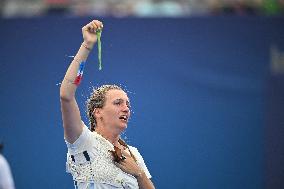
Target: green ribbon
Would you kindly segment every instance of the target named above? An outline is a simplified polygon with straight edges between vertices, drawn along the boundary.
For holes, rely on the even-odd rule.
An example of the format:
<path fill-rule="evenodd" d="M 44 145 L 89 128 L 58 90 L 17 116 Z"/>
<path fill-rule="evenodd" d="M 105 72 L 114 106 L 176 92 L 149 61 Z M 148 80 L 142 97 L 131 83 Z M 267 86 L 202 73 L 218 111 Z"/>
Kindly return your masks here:
<path fill-rule="evenodd" d="M 99 70 L 102 70 L 101 55 L 101 37 L 102 29 L 98 29 L 96 32 L 97 37 L 98 51 L 98 56 L 99 66 Z"/>

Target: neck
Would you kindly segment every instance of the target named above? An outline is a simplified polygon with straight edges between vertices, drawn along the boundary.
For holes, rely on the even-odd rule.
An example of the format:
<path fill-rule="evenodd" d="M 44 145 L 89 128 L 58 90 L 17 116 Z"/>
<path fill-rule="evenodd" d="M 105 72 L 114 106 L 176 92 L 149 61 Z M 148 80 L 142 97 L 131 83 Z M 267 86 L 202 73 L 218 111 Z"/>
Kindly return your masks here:
<path fill-rule="evenodd" d="M 116 146 L 119 144 L 118 141 L 120 137 L 120 134 L 118 133 L 116 133 L 109 131 L 103 127 L 97 127 L 95 130 L 96 132 L 102 136 L 111 143 Z"/>

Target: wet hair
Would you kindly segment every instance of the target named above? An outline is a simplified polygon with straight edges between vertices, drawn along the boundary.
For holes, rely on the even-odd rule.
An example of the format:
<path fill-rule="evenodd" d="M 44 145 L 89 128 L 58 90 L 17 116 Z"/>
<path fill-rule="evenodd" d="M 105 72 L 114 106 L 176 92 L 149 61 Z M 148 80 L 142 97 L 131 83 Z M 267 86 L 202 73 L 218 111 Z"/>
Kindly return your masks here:
<path fill-rule="evenodd" d="M 93 113 L 96 107 L 97 108 L 102 108 L 105 104 L 106 99 L 106 95 L 108 91 L 116 89 L 117 90 L 123 90 L 122 88 L 116 85 L 103 85 L 97 88 L 93 88 L 93 90 L 89 98 L 86 102 L 87 110 L 87 115 L 89 120 L 90 130 L 93 131 L 95 130 L 96 124 L 97 124 L 96 119 Z"/>

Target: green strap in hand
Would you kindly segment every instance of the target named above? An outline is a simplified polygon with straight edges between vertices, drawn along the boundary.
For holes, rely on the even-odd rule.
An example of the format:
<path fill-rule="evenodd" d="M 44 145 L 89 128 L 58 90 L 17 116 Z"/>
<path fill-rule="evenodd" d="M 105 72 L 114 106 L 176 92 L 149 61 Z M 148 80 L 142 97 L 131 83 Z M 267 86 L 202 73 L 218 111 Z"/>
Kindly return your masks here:
<path fill-rule="evenodd" d="M 98 56 L 99 66 L 99 70 L 103 69 L 102 68 L 101 57 L 101 37 L 102 29 L 98 29 L 96 32 L 98 44 Z"/>

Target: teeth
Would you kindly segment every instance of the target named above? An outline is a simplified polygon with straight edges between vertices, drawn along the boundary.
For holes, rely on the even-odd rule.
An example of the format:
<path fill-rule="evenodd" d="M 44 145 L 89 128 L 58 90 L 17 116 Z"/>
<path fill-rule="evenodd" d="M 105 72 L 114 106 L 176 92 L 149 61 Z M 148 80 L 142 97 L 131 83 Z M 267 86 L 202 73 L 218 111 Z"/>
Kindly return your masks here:
<path fill-rule="evenodd" d="M 127 117 L 128 116 L 124 115 L 119 118 L 126 120 L 127 120 Z"/>

